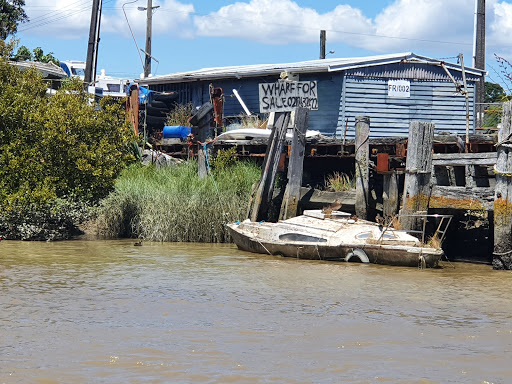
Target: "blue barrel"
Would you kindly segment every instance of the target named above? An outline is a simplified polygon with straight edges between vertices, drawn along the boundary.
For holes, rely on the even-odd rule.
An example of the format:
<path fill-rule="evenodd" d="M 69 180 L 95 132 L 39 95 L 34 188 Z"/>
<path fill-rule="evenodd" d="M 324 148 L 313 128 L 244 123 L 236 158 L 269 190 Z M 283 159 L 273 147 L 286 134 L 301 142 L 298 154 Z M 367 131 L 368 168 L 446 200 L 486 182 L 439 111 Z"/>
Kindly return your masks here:
<path fill-rule="evenodd" d="M 181 126 L 164 126 L 163 131 L 163 138 L 166 139 L 178 138 L 182 140 L 184 140 L 191 132 L 191 127 Z"/>

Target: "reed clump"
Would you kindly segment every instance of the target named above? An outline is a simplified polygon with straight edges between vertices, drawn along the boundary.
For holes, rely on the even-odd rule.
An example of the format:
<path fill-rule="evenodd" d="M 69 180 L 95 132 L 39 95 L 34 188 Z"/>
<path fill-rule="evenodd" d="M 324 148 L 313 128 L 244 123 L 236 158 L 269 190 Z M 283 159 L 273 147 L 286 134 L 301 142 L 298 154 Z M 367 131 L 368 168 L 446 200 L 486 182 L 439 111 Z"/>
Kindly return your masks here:
<path fill-rule="evenodd" d="M 332 174 L 327 176 L 325 180 L 325 185 L 327 189 L 334 192 L 349 191 L 355 188 L 355 179 L 351 179 L 347 174 L 339 172 L 335 172 Z"/>
<path fill-rule="evenodd" d="M 224 224 L 245 218 L 252 184 L 258 180 L 261 171 L 259 167 L 251 163 L 238 161 L 223 169 L 214 169 L 213 177 L 197 178 L 197 162 L 189 162 L 173 167 L 161 168 L 134 166 L 126 170 L 117 181 L 115 191 L 102 201 L 97 213 L 96 220 L 99 234 L 108 238 L 125 237 L 141 238 L 148 241 L 191 242 L 228 242 L 230 239 Z"/>

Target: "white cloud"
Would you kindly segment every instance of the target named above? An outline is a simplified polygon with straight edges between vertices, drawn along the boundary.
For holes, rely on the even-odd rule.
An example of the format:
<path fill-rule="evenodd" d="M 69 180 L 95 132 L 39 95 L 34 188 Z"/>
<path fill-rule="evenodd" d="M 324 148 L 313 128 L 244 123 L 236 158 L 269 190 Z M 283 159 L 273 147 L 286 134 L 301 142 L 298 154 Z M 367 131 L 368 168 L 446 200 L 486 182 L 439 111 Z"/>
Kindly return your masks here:
<path fill-rule="evenodd" d="M 490 49 L 497 48 L 502 52 L 512 54 L 512 3 L 508 3 L 503 1 L 494 5 L 492 16 L 494 20 L 489 29 L 491 40 L 489 46 Z"/>
<path fill-rule="evenodd" d="M 448 1 L 438 0 L 397 0 L 378 15 L 375 19 L 376 35 L 394 37 L 396 38 L 375 38 L 364 41 L 367 49 L 382 51 L 419 46 L 433 42 L 461 42 L 471 45 L 473 33 L 474 17 L 474 6 L 473 0 L 452 0 Z M 442 43 L 438 43 L 438 49 L 443 50 Z M 453 45 L 449 48 L 453 50 Z"/>
<path fill-rule="evenodd" d="M 88 0 L 73 1 L 65 0 L 55 0 L 52 5 L 46 0 L 26 0 L 25 9 L 30 19 L 29 23 L 23 24 L 19 27 L 19 31 L 28 34 L 33 34 L 51 36 L 58 39 L 72 39 L 87 38 L 89 33 L 92 1 Z M 146 2 L 139 0 L 140 4 L 126 0 L 117 0 L 115 5 L 104 1 L 100 34 L 109 33 L 115 33 L 127 38 L 131 38 L 127 22 L 123 12 L 123 4 L 125 4 L 125 12 L 131 27 L 135 35 L 144 37 L 146 30 L 146 12 L 137 10 L 137 6 L 145 6 Z M 161 1 L 155 0 L 152 6 L 160 6 L 155 11 L 153 18 L 153 35 L 164 34 L 172 34 L 179 37 L 189 37 L 193 35 L 191 28 L 192 23 L 191 16 L 194 12 L 194 5 L 181 3 L 175 0 L 165 0 Z"/>
<path fill-rule="evenodd" d="M 473 32 L 474 0 L 396 0 L 382 10 L 373 19 L 365 16 L 361 10 L 348 5 L 341 4 L 329 12 L 321 13 L 311 8 L 302 7 L 292 0 L 248 0 L 235 2 L 205 16 L 194 15 L 193 0 L 188 3 L 175 0 L 153 0 L 153 6 L 160 5 L 153 15 L 153 35 L 166 35 L 173 38 L 190 38 L 197 36 L 236 38 L 266 44 L 318 43 L 320 29 L 326 29 L 328 44 L 340 43 L 377 52 L 403 51 L 408 50 L 421 52 L 428 48 L 432 51 L 457 53 L 463 51 L 471 51 Z M 26 0 L 26 11 L 30 18 L 30 23 L 20 25 L 19 32 L 49 36 L 58 39 L 87 38 L 89 29 L 91 0 L 72 1 L 68 0 Z M 488 56 L 495 52 L 512 53 L 512 0 L 487 0 L 487 38 Z M 116 0 L 115 5 L 111 2 L 104 2 L 101 32 L 117 34 L 127 39 L 132 39 L 122 9 L 123 3 L 132 29 L 138 40 L 145 37 L 146 13 L 137 10 L 137 5 L 144 6 L 146 1 L 128 4 L 129 0 Z M 445 44 L 441 42 L 458 42 L 461 44 Z"/>
<path fill-rule="evenodd" d="M 366 33 L 372 33 L 371 21 L 363 16 L 361 11 L 346 5 L 340 5 L 331 12 L 322 15 L 310 8 L 301 8 L 294 2 L 290 0 L 252 0 L 248 3 L 238 2 L 221 8 L 217 11 L 206 16 L 196 16 L 193 21 L 197 29 L 196 33 L 201 36 L 232 37 L 269 44 L 286 44 L 296 42 L 307 42 L 318 41 L 320 29 L 333 30 L 341 29 L 355 32 Z M 350 38 L 345 35 L 329 36 L 334 40 Z"/>
<path fill-rule="evenodd" d="M 175 0 L 164 0 L 162 1 L 152 1 L 153 7 L 159 7 L 154 10 L 152 21 L 152 27 L 153 35 L 171 34 L 176 37 L 189 37 L 193 36 L 191 16 L 194 12 L 194 5 L 181 3 Z M 130 37 L 126 19 L 127 17 L 133 32 L 137 36 L 145 36 L 146 28 L 146 19 L 147 15 L 146 11 L 140 11 L 136 7 L 145 7 L 146 3 L 144 0 L 139 3 L 130 4 L 125 6 L 126 18 L 122 11 L 122 5 L 126 3 L 126 0 L 117 0 L 116 7 L 119 10 L 115 13 L 105 13 L 102 20 L 102 31 L 121 34 L 126 37 Z"/>
<path fill-rule="evenodd" d="M 87 1 L 76 1 L 72 2 L 65 0 L 56 0 L 49 2 L 46 0 L 26 0 L 24 8 L 29 18 L 29 22 L 20 25 L 18 31 L 28 34 L 48 36 L 53 36 L 63 40 L 80 38 L 88 35 L 91 13 L 91 2 Z"/>
<path fill-rule="evenodd" d="M 359 9 L 346 5 L 339 5 L 333 11 L 321 14 L 311 8 L 302 8 L 291 0 L 252 0 L 244 2 L 236 2 L 206 16 L 195 16 L 194 21 L 197 35 L 206 36 L 236 38 L 268 44 L 283 44 L 301 42 L 318 42 L 320 29 L 327 29 L 327 39 L 329 43 L 341 42 L 356 47 L 378 52 L 410 50 L 421 52 L 426 47 L 439 52 L 451 52 L 456 54 L 462 51 L 471 51 L 473 40 L 474 12 L 475 0 L 396 0 L 384 9 L 373 19 L 366 17 Z M 512 19 L 512 3 L 508 1 L 487 0 L 487 42 L 507 45 L 511 45 Z"/>

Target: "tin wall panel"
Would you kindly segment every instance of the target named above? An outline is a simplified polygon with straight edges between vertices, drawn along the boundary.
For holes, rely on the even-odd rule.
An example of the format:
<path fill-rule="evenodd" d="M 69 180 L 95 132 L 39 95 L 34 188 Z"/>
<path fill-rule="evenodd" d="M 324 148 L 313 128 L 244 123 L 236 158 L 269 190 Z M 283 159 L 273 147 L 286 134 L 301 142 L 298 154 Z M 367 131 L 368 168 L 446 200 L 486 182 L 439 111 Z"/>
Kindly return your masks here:
<path fill-rule="evenodd" d="M 370 116 L 370 125 L 371 137 L 408 136 L 409 122 L 414 121 L 433 122 L 436 126 L 436 132 L 449 132 L 453 134 L 466 134 L 466 102 L 465 97 L 455 92 L 455 87 L 452 82 L 444 81 L 431 81 L 411 80 L 410 98 L 396 98 L 388 96 L 387 79 L 364 78 L 355 76 L 347 76 L 345 80 L 345 99 L 341 101 L 340 113 L 338 121 L 337 137 L 343 138 L 346 124 L 348 121 L 347 138 L 355 138 L 355 116 Z M 470 82 L 468 87 L 469 93 L 470 119 L 469 123 L 472 132 L 474 131 L 473 118 L 473 101 L 474 83 Z"/>

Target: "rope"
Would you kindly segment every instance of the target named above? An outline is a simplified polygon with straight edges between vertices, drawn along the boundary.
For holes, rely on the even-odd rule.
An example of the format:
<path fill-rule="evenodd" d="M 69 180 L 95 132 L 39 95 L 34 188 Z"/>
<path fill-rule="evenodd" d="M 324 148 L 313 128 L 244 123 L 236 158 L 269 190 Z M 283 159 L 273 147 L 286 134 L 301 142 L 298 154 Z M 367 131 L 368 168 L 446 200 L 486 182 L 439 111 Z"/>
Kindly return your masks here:
<path fill-rule="evenodd" d="M 512 177 L 512 173 L 505 173 L 497 170 L 495 166 L 493 168 L 493 173 L 500 176 L 507 177 Z"/>
<path fill-rule="evenodd" d="M 265 250 L 269 255 L 273 255 L 268 250 L 261 242 L 261 241 L 256 238 L 254 238 Z"/>
<path fill-rule="evenodd" d="M 512 250 L 510 250 L 508 251 L 503 253 L 493 252 L 493 255 L 500 256 L 507 256 L 512 254 Z"/>

